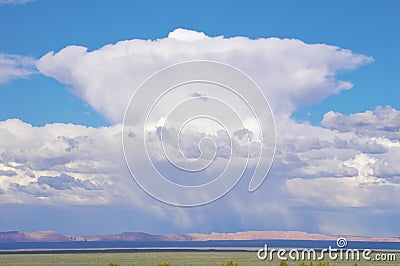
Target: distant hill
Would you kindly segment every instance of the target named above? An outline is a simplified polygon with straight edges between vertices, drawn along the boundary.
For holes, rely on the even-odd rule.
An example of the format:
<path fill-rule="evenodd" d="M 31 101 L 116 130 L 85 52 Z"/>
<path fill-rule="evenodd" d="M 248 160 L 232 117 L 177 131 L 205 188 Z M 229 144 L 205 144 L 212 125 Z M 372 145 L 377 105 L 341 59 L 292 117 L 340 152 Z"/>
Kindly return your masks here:
<path fill-rule="evenodd" d="M 184 235 L 169 234 L 163 235 L 155 235 L 139 232 L 125 232 L 120 234 L 101 235 L 87 236 L 81 236 L 67 237 L 72 241 L 150 241 L 154 242 L 159 241 L 190 241 L 192 240 L 190 236 Z"/>
<path fill-rule="evenodd" d="M 20 232 L 21 231 L 10 231 L 8 232 L 0 232 L 0 242 L 52 242 L 87 241 L 136 241 L 149 242 L 186 241 L 198 241 L 221 240 L 335 240 L 339 237 L 337 236 L 318 234 L 311 234 L 299 231 L 251 231 L 231 233 L 221 233 L 201 234 L 197 233 L 187 234 L 172 234 L 156 235 L 139 232 L 127 232 L 119 234 L 84 236 L 68 236 L 52 231 Z M 352 241 L 390 242 L 400 242 L 400 238 L 377 238 L 353 236 L 344 236 L 347 240 Z"/>
<path fill-rule="evenodd" d="M 65 236 L 66 235 L 59 234 L 53 231 L 47 231 L 27 232 L 12 231 L 8 232 L 0 232 L 0 242 L 62 242 L 71 241 L 69 237 Z"/>

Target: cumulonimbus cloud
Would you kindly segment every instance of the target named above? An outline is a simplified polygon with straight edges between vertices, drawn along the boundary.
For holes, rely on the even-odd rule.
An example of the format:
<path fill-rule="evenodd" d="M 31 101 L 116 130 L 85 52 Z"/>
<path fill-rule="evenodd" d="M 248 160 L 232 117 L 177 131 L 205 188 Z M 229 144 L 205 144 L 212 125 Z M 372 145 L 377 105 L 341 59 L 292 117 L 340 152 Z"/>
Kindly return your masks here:
<path fill-rule="evenodd" d="M 226 38 L 222 36 L 210 37 L 203 33 L 182 29 L 176 29 L 166 38 L 151 40 L 134 39 L 104 46 L 98 50 L 90 51 L 85 47 L 71 45 L 57 52 L 49 52 L 37 61 L 37 67 L 42 74 L 52 77 L 63 83 L 70 85 L 74 88 L 74 92 L 96 110 L 113 122 L 120 122 L 131 95 L 147 77 L 170 65 L 190 60 L 211 60 L 226 63 L 238 68 L 255 80 L 265 94 L 271 105 L 275 115 L 289 115 L 298 108 L 305 105 L 318 103 L 330 95 L 352 87 L 350 82 L 336 79 L 336 74 L 340 71 L 352 69 L 372 61 L 371 57 L 352 53 L 351 51 L 324 44 L 308 44 L 296 39 L 261 38 L 253 40 L 246 37 Z"/>
<path fill-rule="evenodd" d="M 117 125 L 100 128 L 94 128 L 68 124 L 57 124 L 35 127 L 18 120 L 0 121 L 0 139 L 8 139 L 0 147 L 0 198 L 2 202 L 9 203 L 92 205 L 100 204 L 117 205 L 124 202 L 178 228 L 182 226 L 194 230 L 213 214 L 218 213 L 224 227 L 226 217 L 235 217 L 238 228 L 251 226 L 262 228 L 276 217 L 275 226 L 305 220 L 304 225 L 319 218 L 311 212 L 302 211 L 301 217 L 292 210 L 300 207 L 320 208 L 339 210 L 369 206 L 376 211 L 387 206 L 398 207 L 400 165 L 398 159 L 400 155 L 399 112 L 391 107 L 379 108 L 350 116 L 329 111 L 325 116 L 320 127 L 297 123 L 289 118 L 291 113 L 302 106 L 317 103 L 329 96 L 352 87 L 351 82 L 338 80 L 335 74 L 344 70 L 350 70 L 372 61 L 371 57 L 355 54 L 351 51 L 324 44 L 307 44 L 299 40 L 270 38 L 253 40 L 245 37 L 226 38 L 222 36 L 210 37 L 203 33 L 177 29 L 166 38 L 155 40 L 131 40 L 105 46 L 95 51 L 79 46 L 69 46 L 55 53 L 50 51 L 35 63 L 41 73 L 73 87 L 75 94 Z M 185 60 L 217 60 L 232 65 L 243 71 L 256 81 L 266 95 L 276 116 L 287 117 L 278 120 L 277 151 L 269 182 L 253 195 L 234 189 L 227 198 L 201 209 L 178 209 L 166 206 L 148 198 L 137 186 L 130 186 L 131 182 L 123 160 L 121 148 L 121 122 L 129 97 L 148 76 L 168 66 Z M 183 138 L 188 149 L 193 147 L 191 141 L 198 136 L 190 135 Z M 206 100 L 208 96 L 194 90 L 191 95 Z M 338 227 L 346 228 L 346 221 L 334 220 Z M 171 221 L 170 217 L 176 215 L 186 222 Z M 158 154 L 150 150 L 150 155 L 158 160 Z M 132 137 L 133 148 L 136 142 L 134 131 Z M 187 150 L 195 156 L 197 150 Z M 212 231 L 216 223 L 209 222 Z M 163 162 L 161 158 L 158 165 L 163 168 Z M 157 141 L 159 135 L 148 141 Z M 240 138 L 241 130 L 236 136 Z"/>

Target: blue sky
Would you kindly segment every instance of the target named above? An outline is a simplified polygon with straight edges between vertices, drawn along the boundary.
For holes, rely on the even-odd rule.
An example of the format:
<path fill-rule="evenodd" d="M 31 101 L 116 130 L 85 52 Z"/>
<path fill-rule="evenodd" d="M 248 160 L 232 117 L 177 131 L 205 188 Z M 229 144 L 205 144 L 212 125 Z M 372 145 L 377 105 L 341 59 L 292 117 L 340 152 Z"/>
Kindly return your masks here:
<path fill-rule="evenodd" d="M 39 58 L 49 51 L 57 51 L 68 45 L 81 45 L 93 50 L 110 43 L 134 38 L 147 39 L 164 38 L 173 29 L 181 27 L 205 32 L 208 36 L 246 36 L 253 39 L 263 37 L 297 38 L 309 43 L 326 43 L 348 49 L 374 58 L 374 63 L 350 73 L 342 73 L 343 77 L 351 80 L 355 85 L 353 89 L 327 99 L 322 104 L 301 109 L 293 116 L 301 120 L 309 120 L 313 123 L 319 123 L 324 113 L 333 110 L 347 114 L 374 108 L 379 105 L 390 105 L 398 108 L 399 90 L 398 68 L 400 39 L 400 24 L 397 14 L 400 4 L 396 1 L 371 1 L 327 2 L 322 4 L 318 1 L 255 1 L 251 4 L 235 3 L 220 1 L 187 2 L 183 1 L 162 2 L 144 1 L 97 1 L 95 5 L 91 2 L 47 1 L 35 1 L 24 4 L 2 5 L 0 9 L 0 33 L 3 37 L 0 43 L 0 51 L 5 53 L 25 55 Z M 66 87 L 39 75 L 35 75 L 26 80 L 12 81 L 1 85 L 0 119 L 18 117 L 37 126 L 53 122 L 69 122 L 95 126 L 108 125 L 107 121 L 70 94 Z M 44 108 L 44 103 L 52 108 Z"/>
<path fill-rule="evenodd" d="M 371 236 L 400 236 L 397 222 L 400 218 L 400 142 L 399 69 L 400 25 L 398 1 L 257 1 L 248 2 L 216 1 L 59 1 L 42 0 L 28 1 L 0 1 L 0 131 L 0 230 L 55 230 L 68 234 L 92 234 L 143 231 L 151 233 L 230 232 L 246 230 L 295 230 L 331 234 L 347 234 Z M 181 208 L 169 206 L 145 194 L 130 177 L 124 161 L 121 146 L 122 113 L 132 92 L 145 78 L 164 67 L 189 59 L 211 59 L 234 65 L 256 80 L 270 102 L 277 119 L 277 152 L 270 174 L 260 189 L 253 193 L 246 193 L 248 182 L 242 182 L 230 193 L 217 202 L 198 208 Z M 278 68 L 278 78 L 268 70 L 270 66 Z M 305 75 L 292 76 L 291 69 Z M 150 145 L 158 140 L 150 139 Z"/>

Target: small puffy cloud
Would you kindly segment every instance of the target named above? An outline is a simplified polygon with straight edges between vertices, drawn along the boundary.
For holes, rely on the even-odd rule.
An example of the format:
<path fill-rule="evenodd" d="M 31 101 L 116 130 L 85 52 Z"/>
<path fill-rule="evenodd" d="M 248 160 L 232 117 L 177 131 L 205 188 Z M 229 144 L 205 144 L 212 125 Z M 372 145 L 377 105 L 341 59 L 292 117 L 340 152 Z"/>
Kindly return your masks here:
<path fill-rule="evenodd" d="M 24 3 L 35 1 L 33 0 L 0 0 L 0 5 L 11 5 L 9 4 L 13 5 L 20 4 L 26 4 Z"/>
<path fill-rule="evenodd" d="M 400 135 L 400 112 L 389 106 L 384 107 L 378 107 L 374 110 L 361 113 L 351 114 L 348 116 L 335 112 L 331 111 L 325 114 L 321 123 L 324 127 L 342 132 L 354 132 L 360 135 L 377 136 L 385 136 L 394 139 L 399 139 Z"/>
<path fill-rule="evenodd" d="M 338 80 L 335 75 L 340 71 L 353 69 L 372 61 L 371 57 L 352 53 L 351 51 L 324 44 L 308 44 L 296 39 L 261 38 L 255 40 L 244 37 L 223 38 L 223 36 L 209 37 L 203 33 L 182 29 L 176 29 L 166 38 L 154 40 L 147 40 L 135 39 L 107 45 L 97 50 L 89 51 L 86 47 L 78 46 L 69 46 L 57 52 L 49 52 L 37 61 L 37 67 L 42 74 L 52 77 L 65 84 L 72 85 L 76 94 L 100 113 L 116 123 L 121 121 L 130 96 L 146 78 L 158 71 L 173 64 L 191 60 L 210 60 L 223 62 L 238 68 L 255 80 L 270 102 L 275 115 L 289 115 L 301 106 L 318 103 L 330 95 L 334 94 L 352 87 L 350 82 Z"/>
<path fill-rule="evenodd" d="M 58 176 L 40 176 L 37 181 L 38 186 L 39 185 L 46 185 L 57 190 L 63 190 L 72 189 L 75 187 L 81 187 L 87 190 L 102 190 L 103 188 L 102 186 L 94 184 L 94 183 L 89 180 L 85 180 L 83 181 L 79 179 L 76 179 L 72 176 L 68 175 L 64 173 L 62 173 Z"/>
<path fill-rule="evenodd" d="M 28 57 L 17 55 L 1 53 L 0 51 L 0 83 L 6 82 L 12 79 L 22 78 L 26 78 L 35 73 L 35 59 Z"/>

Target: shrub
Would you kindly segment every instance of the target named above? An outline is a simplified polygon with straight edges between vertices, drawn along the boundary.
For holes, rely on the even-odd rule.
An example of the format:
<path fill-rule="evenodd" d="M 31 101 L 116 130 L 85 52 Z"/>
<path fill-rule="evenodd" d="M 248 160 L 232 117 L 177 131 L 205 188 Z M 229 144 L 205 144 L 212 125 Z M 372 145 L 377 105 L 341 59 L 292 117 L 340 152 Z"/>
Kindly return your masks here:
<path fill-rule="evenodd" d="M 289 266 L 289 264 L 285 261 L 280 261 L 279 266 Z"/>
<path fill-rule="evenodd" d="M 158 266 L 171 266 L 171 263 L 167 262 L 163 262 L 165 263 L 158 263 Z"/>
<path fill-rule="evenodd" d="M 108 266 L 120 266 L 120 264 L 114 263 L 109 263 Z"/>
<path fill-rule="evenodd" d="M 224 263 L 221 263 L 220 266 L 239 266 L 238 263 L 231 261 L 233 260 L 228 260 Z"/>

